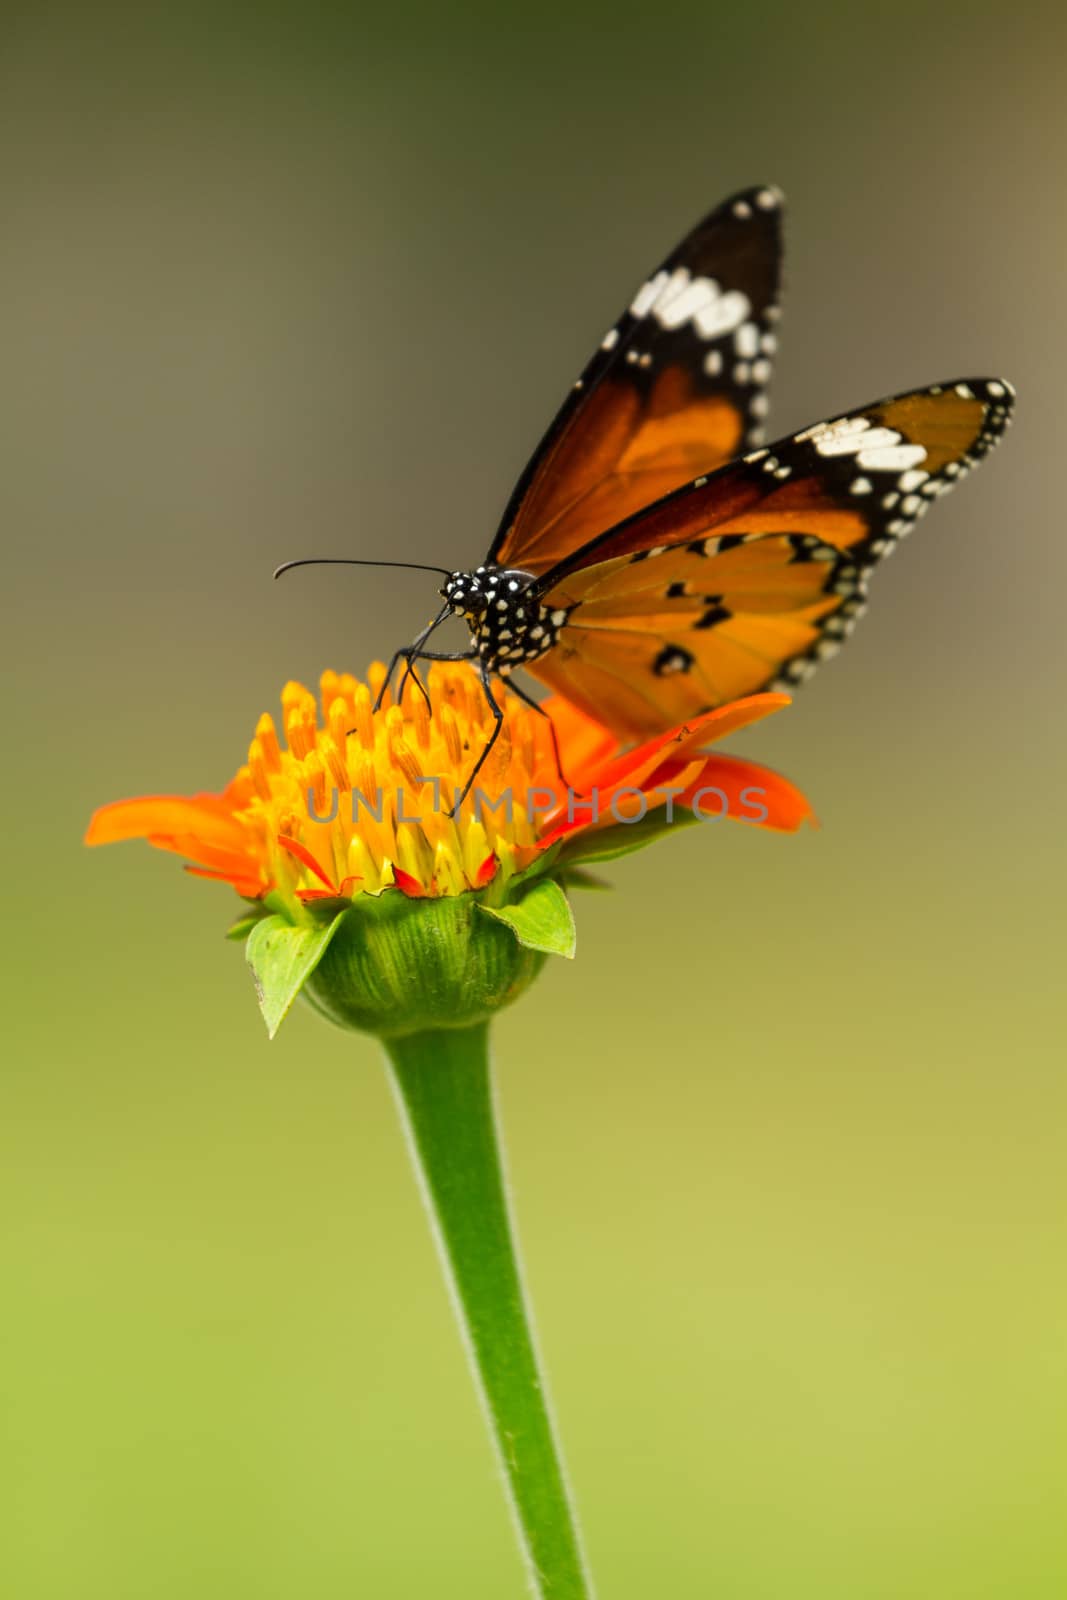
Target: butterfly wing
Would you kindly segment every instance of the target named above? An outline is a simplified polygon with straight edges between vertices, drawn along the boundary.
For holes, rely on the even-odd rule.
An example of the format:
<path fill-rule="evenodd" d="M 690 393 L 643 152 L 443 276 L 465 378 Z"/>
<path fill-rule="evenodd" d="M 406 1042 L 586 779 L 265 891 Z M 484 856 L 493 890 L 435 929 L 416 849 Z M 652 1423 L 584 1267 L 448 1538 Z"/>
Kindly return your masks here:
<path fill-rule="evenodd" d="M 762 187 L 737 194 L 703 219 L 638 291 L 572 389 L 515 488 L 487 560 L 540 574 L 594 535 L 662 497 L 699 472 L 711 472 L 759 439 L 775 342 L 781 255 L 781 196 L 777 190 Z"/>
<path fill-rule="evenodd" d="M 649 734 L 741 695 L 798 684 L 838 648 L 862 612 L 867 574 L 939 496 L 954 486 L 994 445 L 1009 421 L 1013 394 L 1001 380 L 967 380 L 901 395 L 817 425 L 693 482 L 597 537 L 538 580 L 536 595 L 560 629 L 556 647 L 528 668 L 541 680 L 624 735 Z"/>

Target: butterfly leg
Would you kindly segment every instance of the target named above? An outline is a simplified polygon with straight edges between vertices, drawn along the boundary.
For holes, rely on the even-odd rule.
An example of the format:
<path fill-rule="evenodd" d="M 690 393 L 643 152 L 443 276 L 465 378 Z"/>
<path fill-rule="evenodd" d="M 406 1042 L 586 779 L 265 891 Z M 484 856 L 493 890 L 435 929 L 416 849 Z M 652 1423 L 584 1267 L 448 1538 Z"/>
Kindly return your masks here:
<path fill-rule="evenodd" d="M 412 645 L 397 655 L 407 657 L 410 663 L 414 661 L 475 662 L 484 694 L 494 720 L 494 728 L 471 772 L 464 787 L 447 815 L 454 817 L 469 793 L 479 772 L 487 759 L 500 733 L 504 715 L 503 711 L 493 695 L 489 670 L 476 656 L 473 650 L 450 652 L 416 652 Z"/>
<path fill-rule="evenodd" d="M 412 645 L 399 652 L 406 660 L 406 666 L 397 691 L 397 704 L 402 704 L 404 692 L 409 676 L 413 679 L 426 701 L 427 709 L 431 709 L 429 692 L 417 674 L 414 664 L 416 659 L 431 659 L 422 653 L 422 647 L 432 634 L 451 613 L 451 607 L 447 605 L 417 638 Z"/>
<path fill-rule="evenodd" d="M 470 773 L 461 793 L 457 797 L 448 815 L 455 816 L 472 788 L 479 773 L 490 754 L 500 734 L 504 718 L 504 712 L 493 694 L 490 671 L 484 663 L 479 660 L 477 664 L 479 676 L 485 697 L 494 720 L 494 727 Z"/>
<path fill-rule="evenodd" d="M 420 689 L 422 689 L 428 703 L 429 697 L 424 685 L 414 672 L 411 663 L 411 653 L 416 647 L 419 641 L 417 640 L 411 645 L 399 648 L 395 651 L 390 659 L 387 670 L 372 707 L 372 712 L 377 713 L 380 709 L 385 694 L 390 685 L 398 664 L 402 659 L 408 662 L 407 670 L 412 672 Z"/>
<path fill-rule="evenodd" d="M 530 707 L 549 722 L 554 758 L 558 777 L 565 788 L 579 797 L 582 792 L 574 789 L 564 771 L 557 730 L 553 719 L 540 702 L 536 700 L 513 679 L 509 682 L 511 690 Z"/>
<path fill-rule="evenodd" d="M 472 650 L 452 652 L 428 652 L 417 649 L 417 643 L 397 652 L 393 663 L 403 657 L 414 674 L 414 661 L 472 662 L 476 664 L 483 691 L 494 720 L 494 727 L 474 766 L 448 815 L 455 816 L 472 788 L 478 775 L 491 752 L 500 734 L 505 714 L 493 693 L 489 669 Z M 524 691 L 518 690 L 520 697 L 551 721 L 546 712 Z M 553 742 L 559 767 L 559 753 L 555 730 L 552 726 Z M 560 767 L 560 779 L 566 780 Z M 401 693 L 407 673 L 401 683 Z"/>
<path fill-rule="evenodd" d="M 428 688 L 423 682 L 415 669 L 413 656 L 410 651 L 415 647 L 410 647 L 401 653 L 406 662 L 405 668 L 396 693 L 396 704 L 401 705 L 408 678 L 411 678 L 424 699 L 428 710 L 432 709 Z"/>
<path fill-rule="evenodd" d="M 407 660 L 407 666 L 397 698 L 399 704 L 409 672 L 430 709 L 430 699 L 428 690 L 413 668 L 412 661 L 412 654 L 418 643 L 417 639 L 412 645 L 401 648 L 394 652 L 372 707 L 372 715 L 380 710 L 386 691 L 389 687 L 398 663 L 401 659 Z M 349 728 L 346 737 L 356 732 L 356 728 Z M 428 637 L 428 631 L 421 637 Z"/>
<path fill-rule="evenodd" d="M 406 668 L 397 693 L 397 704 L 401 703 L 407 680 L 411 676 L 430 707 L 430 699 L 428 691 L 415 670 L 414 659 L 434 659 L 421 655 L 422 647 L 436 629 L 450 613 L 450 607 L 446 606 L 417 637 L 411 644 L 396 650 L 390 660 L 386 674 L 372 709 L 376 713 L 380 708 L 385 693 L 391 682 L 400 659 L 406 660 Z"/>

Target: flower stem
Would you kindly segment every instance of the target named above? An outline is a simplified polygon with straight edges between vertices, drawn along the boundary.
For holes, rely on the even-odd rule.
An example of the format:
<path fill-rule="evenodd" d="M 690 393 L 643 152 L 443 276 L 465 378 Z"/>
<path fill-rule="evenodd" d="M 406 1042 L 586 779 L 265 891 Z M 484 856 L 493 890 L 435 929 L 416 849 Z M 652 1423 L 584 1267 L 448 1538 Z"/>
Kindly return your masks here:
<path fill-rule="evenodd" d="M 488 1023 L 466 1029 L 440 1030 L 384 1040 L 405 1130 L 463 1337 L 499 1460 L 534 1594 L 554 1600 L 591 1600 L 593 1589 L 586 1567 L 537 1355 L 510 1216 L 497 1129 L 488 1050 Z"/>

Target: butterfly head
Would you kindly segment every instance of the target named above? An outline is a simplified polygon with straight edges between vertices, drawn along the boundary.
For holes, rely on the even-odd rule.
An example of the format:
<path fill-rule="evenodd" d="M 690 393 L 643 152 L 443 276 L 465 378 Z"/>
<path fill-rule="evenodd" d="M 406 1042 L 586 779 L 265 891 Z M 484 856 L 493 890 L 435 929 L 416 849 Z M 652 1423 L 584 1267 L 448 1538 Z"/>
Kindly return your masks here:
<path fill-rule="evenodd" d="M 462 616 L 474 624 L 491 609 L 505 611 L 517 608 L 521 603 L 521 596 L 533 581 L 532 575 L 519 569 L 508 569 L 489 565 L 480 567 L 474 571 L 458 571 L 450 574 L 440 592 L 454 614 Z"/>
<path fill-rule="evenodd" d="M 439 591 L 455 615 L 462 616 L 469 621 L 475 621 L 483 615 L 490 605 L 492 597 L 488 576 L 484 567 L 472 572 L 457 571 L 450 574 Z"/>

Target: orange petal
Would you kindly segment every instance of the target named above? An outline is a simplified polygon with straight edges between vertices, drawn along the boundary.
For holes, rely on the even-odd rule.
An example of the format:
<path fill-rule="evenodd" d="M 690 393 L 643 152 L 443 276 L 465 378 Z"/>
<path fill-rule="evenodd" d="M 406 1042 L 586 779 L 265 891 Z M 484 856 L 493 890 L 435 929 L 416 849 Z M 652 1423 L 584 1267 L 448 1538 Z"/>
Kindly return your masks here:
<path fill-rule="evenodd" d="M 496 872 L 498 864 L 496 855 L 491 852 L 481 864 L 476 873 L 474 882 L 476 887 L 483 887 L 491 881 Z"/>
<path fill-rule="evenodd" d="M 401 889 L 403 893 L 409 897 L 416 898 L 426 897 L 427 892 L 418 880 L 393 864 L 393 876 L 395 885 Z"/>
<path fill-rule="evenodd" d="M 260 899 L 270 885 L 250 879 L 241 879 L 228 873 L 186 864 L 184 870 L 191 875 L 206 879 L 227 882 L 246 899 Z"/>
<path fill-rule="evenodd" d="M 148 842 L 155 847 L 168 850 L 186 857 L 202 866 L 219 871 L 225 875 L 247 877 L 257 875 L 261 870 L 261 864 L 257 852 L 247 847 L 242 850 L 223 848 L 205 842 L 201 837 L 190 834 L 163 836 L 153 834 L 148 836 Z"/>
<path fill-rule="evenodd" d="M 564 763 L 573 779 L 590 766 L 600 764 L 618 750 L 619 740 L 610 730 L 558 695 L 552 695 L 540 703 L 554 726 L 559 747 L 564 754 Z"/>
<path fill-rule="evenodd" d="M 327 890 L 336 895 L 338 890 L 311 852 L 300 842 L 287 835 L 278 834 L 277 843 L 288 853 L 298 860 L 324 884 Z"/>
<path fill-rule="evenodd" d="M 647 813 L 666 805 L 669 787 L 674 819 L 687 821 L 695 798 L 703 792 L 698 810 L 704 821 L 715 821 L 721 816 L 779 831 L 795 831 L 806 821 L 818 825 L 809 802 L 801 792 L 778 773 L 760 765 L 722 754 L 692 761 L 672 763 L 669 770 L 656 772 L 656 785 L 646 787 Z M 628 811 L 626 804 L 619 806 L 623 816 L 616 816 L 611 807 L 612 800 L 637 785 L 624 784 L 600 791 L 596 821 L 577 806 L 572 821 L 561 811 L 548 820 L 538 846 L 543 849 L 573 834 L 617 826 Z"/>
<path fill-rule="evenodd" d="M 342 880 L 339 890 L 325 889 L 308 889 L 296 891 L 298 899 L 305 904 L 313 902 L 338 898 L 350 898 L 353 884 L 362 880 L 354 875 L 349 875 Z"/>
<path fill-rule="evenodd" d="M 560 733 L 572 737 L 578 737 L 584 734 L 593 735 L 609 732 L 601 722 L 586 713 L 572 702 L 557 694 L 552 694 L 543 699 L 540 703 L 542 710 L 551 717 Z"/>
<path fill-rule="evenodd" d="M 192 835 L 215 847 L 243 851 L 246 841 L 244 831 L 218 795 L 200 794 L 190 797 L 158 796 L 119 801 L 101 807 L 93 814 L 84 841 L 90 846 L 131 839 L 158 836 Z"/>
<path fill-rule="evenodd" d="M 727 813 L 732 819 L 779 831 L 795 831 L 805 822 L 818 826 L 813 809 L 803 793 L 779 773 L 758 764 L 725 755 L 716 755 L 708 758 L 700 775 L 675 802 L 676 808 L 691 806 L 695 795 L 702 789 L 717 789 L 726 797 Z M 698 808 L 710 821 L 722 805 L 717 796 L 707 795 Z"/>
<path fill-rule="evenodd" d="M 681 761 L 698 748 L 703 748 L 789 705 L 789 695 L 767 693 L 747 697 L 691 718 L 665 734 L 657 736 L 619 758 L 611 767 L 610 778 L 613 783 L 626 781 L 638 786 L 655 771 L 662 760 Z"/>

